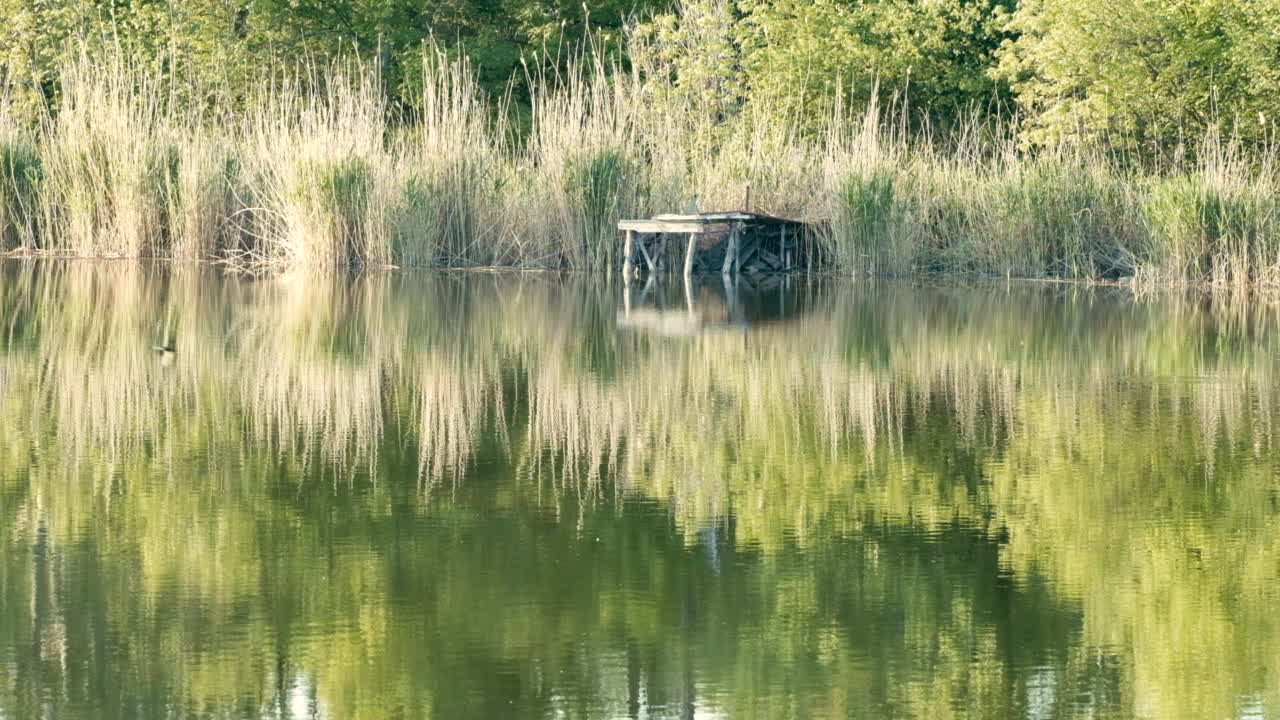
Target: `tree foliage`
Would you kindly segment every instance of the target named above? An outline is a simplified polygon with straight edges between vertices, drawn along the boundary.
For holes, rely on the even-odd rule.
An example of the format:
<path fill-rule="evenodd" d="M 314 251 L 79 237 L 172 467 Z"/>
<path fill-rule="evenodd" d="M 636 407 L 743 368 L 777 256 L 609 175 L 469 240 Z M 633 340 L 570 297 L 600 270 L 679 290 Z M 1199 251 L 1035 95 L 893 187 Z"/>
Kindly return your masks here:
<path fill-rule="evenodd" d="M 1280 96 L 1277 72 L 1280 50 L 1274 39 L 1280 29 L 1280 4 L 1272 0 L 1120 0 L 1100 4 L 1089 0 L 1022 0 L 1008 26 L 1014 37 L 1002 47 L 996 74 L 1011 83 L 1019 104 L 1030 120 L 1029 137 L 1036 142 L 1054 142 L 1068 136 L 1107 137 L 1112 141 L 1167 143 L 1191 135 L 1196 137 L 1215 124 L 1246 139 L 1263 139 L 1271 132 Z"/>
<path fill-rule="evenodd" d="M 1039 145 L 1080 138 L 1163 148 L 1216 127 L 1249 141 L 1269 140 L 1280 105 L 1280 0 L 1115 0 L 749 0 L 345 0 L 0 0 L 0 78 L 17 87 L 19 103 L 56 95 L 58 69 L 69 53 L 104 43 L 128 49 L 136 61 L 183 78 L 194 77 L 242 90 L 252 78 L 301 59 L 323 63 L 336 56 L 376 59 L 393 100 L 412 100 L 421 45 L 429 41 L 474 60 L 486 89 L 499 94 L 514 80 L 520 94 L 524 63 L 562 60 L 586 43 L 598 49 L 626 47 L 639 68 L 676 78 L 676 86 L 718 123 L 753 104 L 782 112 L 809 128 L 821 127 L 842 95 L 854 109 L 874 97 L 905 99 L 914 116 L 944 123 L 981 111 L 1015 112 L 1024 122 L 1026 140 Z"/>
<path fill-rule="evenodd" d="M 480 69 L 482 80 L 491 91 L 501 92 L 518 71 L 522 59 L 545 53 L 569 55 L 569 49 L 588 41 L 606 46 L 618 43 L 626 21 L 667 7 L 667 0 L 451 0 L 438 1 L 401 0 L 0 0 L 0 15 L 9 20 L 0 33 L 0 77 L 51 92 L 60 63 L 79 48 L 107 42 L 125 48 L 140 62 L 154 64 L 157 69 L 229 83 L 236 87 L 270 67 L 297 60 L 324 61 L 337 56 L 355 55 L 380 61 L 391 94 L 402 98 L 424 42 L 433 41 L 471 58 Z"/>
<path fill-rule="evenodd" d="M 1004 4 L 991 0 L 942 0 L 934 3 L 915 0 L 882 0 L 871 2 L 844 0 L 743 0 L 745 67 L 752 92 L 779 97 L 798 93 L 806 106 L 829 109 L 837 92 L 845 94 L 856 106 L 867 103 L 877 92 L 906 94 L 912 104 L 928 110 L 935 118 L 953 117 L 974 104 L 987 104 L 1000 99 L 1004 90 L 987 72 L 1000 41 Z"/>
<path fill-rule="evenodd" d="M 814 127 L 826 121 L 840 96 L 857 108 L 877 95 L 904 97 L 934 119 L 951 119 L 975 104 L 988 105 L 1004 100 L 1005 86 L 988 73 L 1002 38 L 1006 9 L 1000 0 L 944 0 L 937 2 L 906 0 L 691 0 L 682 5 L 680 13 L 660 16 L 644 28 L 652 45 L 643 45 L 686 89 L 703 95 L 721 117 L 728 109 L 752 102 L 780 109 Z"/>

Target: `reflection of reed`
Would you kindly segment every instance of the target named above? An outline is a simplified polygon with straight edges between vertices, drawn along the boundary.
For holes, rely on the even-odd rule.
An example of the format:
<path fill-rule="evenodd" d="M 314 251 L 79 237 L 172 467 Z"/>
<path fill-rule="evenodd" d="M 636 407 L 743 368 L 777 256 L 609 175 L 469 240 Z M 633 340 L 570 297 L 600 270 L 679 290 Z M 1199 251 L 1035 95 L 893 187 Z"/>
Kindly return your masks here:
<path fill-rule="evenodd" d="M 432 486 L 444 478 L 461 479 L 480 442 L 491 410 L 500 427 L 505 414 L 502 409 L 501 379 L 483 375 L 477 379 L 466 374 L 484 373 L 485 367 L 472 367 L 469 372 L 461 361 L 435 365 L 430 363 L 431 358 L 418 369 L 413 379 L 417 392 L 415 408 L 419 470 L 422 481 Z"/>
<path fill-rule="evenodd" d="M 364 310 L 339 317 L 354 301 L 339 293 L 281 283 L 257 284 L 177 272 L 147 272 L 136 266 L 67 266 L 21 279 L 37 284 L 19 292 L 44 298 L 26 323 L 33 336 L 30 353 L 7 353 L 7 370 L 38 395 L 40 431 L 57 440 L 60 455 L 77 462 L 99 452 L 106 465 L 140 454 L 158 458 L 186 443 L 195 451 L 252 444 L 306 457 L 318 447 L 328 459 L 340 459 L 347 450 L 369 453 L 381 439 L 382 366 L 395 360 L 382 355 L 395 347 L 368 344 L 381 330 L 364 328 L 363 323 L 383 320 L 383 313 Z M 335 344 L 334 326 L 346 335 L 360 334 L 357 357 L 345 358 Z M 177 353 L 164 358 L 152 347 L 170 333 Z M 235 313 L 227 312 L 230 302 L 239 304 Z"/>
<path fill-rule="evenodd" d="M 398 364 L 404 346 L 391 340 L 397 333 L 390 328 L 400 319 L 380 305 L 385 295 L 375 277 L 351 286 L 344 280 L 316 281 L 312 278 L 290 278 L 274 283 L 250 309 L 250 317 L 235 338 L 239 346 L 224 362 L 240 367 L 236 390 L 244 410 L 232 411 L 245 419 L 245 443 L 273 448 L 278 452 L 306 460 L 318 453 L 322 461 L 344 467 L 364 464 L 373 467 L 384 432 L 384 373 Z"/>
<path fill-rule="evenodd" d="M 1276 320 L 1270 313 L 1169 301 L 1131 303 L 1089 291 L 1025 289 L 1010 293 L 816 286 L 812 313 L 751 332 L 670 340 L 612 332 L 612 301 L 596 289 L 538 281 L 489 282 L 439 278 L 405 281 L 380 277 L 244 281 L 194 272 L 111 266 L 48 265 L 39 271 L 8 269 L 3 297 L 13 333 L 0 370 L 16 410 L 4 415 L 12 436 L 55 438 L 60 456 L 77 465 L 92 456 L 111 464 L 141 452 L 156 458 L 183 448 L 246 447 L 328 467 L 376 469 L 379 450 L 386 441 L 413 445 L 425 483 L 462 476 L 490 429 L 527 472 L 582 487 L 612 480 L 618 489 L 670 500 L 692 525 L 724 515 L 735 503 L 768 504 L 796 499 L 783 487 L 820 466 L 822 476 L 805 503 L 840 494 L 856 475 L 878 482 L 886 471 L 904 471 L 914 459 L 906 445 L 927 438 L 990 454 L 1021 432 L 1074 434 L 1068 407 L 1102 403 L 1120 381 L 1155 382 L 1201 418 L 1194 435 L 1208 452 L 1219 436 L 1238 437 L 1242 424 L 1271 426 L 1270 379 L 1275 358 L 1262 339 Z M 151 346 L 171 331 L 178 351 L 170 363 L 157 357 Z M 1050 416 L 1026 414 L 1031 398 L 1050 403 Z M 1160 378 L 1199 377 L 1196 383 L 1160 382 Z"/>

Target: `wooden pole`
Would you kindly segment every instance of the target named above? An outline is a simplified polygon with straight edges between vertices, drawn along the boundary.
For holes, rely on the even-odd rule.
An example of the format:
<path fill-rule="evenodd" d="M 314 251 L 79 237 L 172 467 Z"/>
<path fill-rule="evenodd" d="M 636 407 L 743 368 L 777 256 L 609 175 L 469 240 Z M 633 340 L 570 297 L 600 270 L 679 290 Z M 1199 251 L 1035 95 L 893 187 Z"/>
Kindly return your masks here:
<path fill-rule="evenodd" d="M 629 282 L 631 275 L 632 256 L 633 252 L 634 234 L 633 230 L 628 229 L 625 233 L 624 255 L 622 271 L 624 282 Z"/>
<path fill-rule="evenodd" d="M 640 303 L 644 303 L 653 293 L 656 283 L 655 277 L 651 275 L 647 279 L 646 283 L 641 293 L 639 300 Z"/>
<path fill-rule="evenodd" d="M 790 252 L 786 245 L 786 225 L 781 225 L 781 236 L 780 247 L 779 249 L 783 257 L 783 266 L 785 271 L 789 271 L 791 263 L 790 264 L 791 257 Z"/>
<path fill-rule="evenodd" d="M 739 228 L 739 224 L 734 223 L 727 240 L 726 252 L 722 267 L 722 275 L 727 276 L 735 270 L 735 265 L 737 257 L 737 251 Z"/>
<path fill-rule="evenodd" d="M 732 272 L 735 276 L 741 273 L 742 267 L 742 249 L 744 238 L 746 234 L 746 225 L 743 223 L 735 223 L 735 229 L 734 256 Z"/>
<path fill-rule="evenodd" d="M 650 275 L 652 276 L 657 270 L 655 262 L 646 248 L 646 240 L 642 237 L 637 244 L 646 263 Z"/>
<path fill-rule="evenodd" d="M 697 233 L 689 233 L 688 241 L 683 271 L 684 277 L 688 278 L 692 275 L 694 256 L 696 249 Z"/>

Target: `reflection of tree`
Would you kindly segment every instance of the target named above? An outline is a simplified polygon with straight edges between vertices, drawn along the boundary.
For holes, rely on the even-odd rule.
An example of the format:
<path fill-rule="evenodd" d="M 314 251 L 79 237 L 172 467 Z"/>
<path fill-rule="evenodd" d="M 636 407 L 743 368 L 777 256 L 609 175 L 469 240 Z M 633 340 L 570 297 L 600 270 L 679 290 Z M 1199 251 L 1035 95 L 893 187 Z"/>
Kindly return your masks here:
<path fill-rule="evenodd" d="M 748 334 L 677 341 L 612 333 L 608 289 L 547 281 L 400 277 L 251 281 L 138 268 L 57 266 L 0 273 L 7 338 L 0 353 L 0 532 L 3 539 L 0 710 L 15 715 L 279 714 L 308 701 L 333 717 L 623 715 L 642 708 L 677 717 L 694 705 L 736 716 L 970 716 L 1235 712 L 1244 698 L 1275 708 L 1277 632 L 1272 616 L 1277 475 L 1271 445 L 1269 316 L 1171 302 L 1134 304 L 1097 293 L 1049 290 L 1002 292 L 815 286 L 806 317 Z M 167 365 L 150 349 L 159 326 L 174 327 L 178 352 Z"/>
<path fill-rule="evenodd" d="M 1273 615 L 1279 594 L 1274 582 L 1280 563 L 1278 480 L 1271 444 L 1270 411 L 1255 405 L 1260 395 L 1242 393 L 1228 384 L 1210 382 L 1193 389 L 1200 397 L 1195 404 L 1168 388 L 1104 388 L 1085 397 L 1026 398 L 1026 427 L 1046 429 L 1020 433 L 1002 462 L 989 470 L 996 513 L 1009 525 L 1010 542 L 1003 557 L 1016 576 L 1034 571 L 1054 578 L 1062 594 L 1078 599 L 1084 610 L 1084 641 L 1088 646 L 1130 653 L 1131 703 L 1159 717 L 1233 716 L 1242 700 L 1258 694 L 1267 708 L 1276 708 L 1280 627 Z M 1045 422 L 1051 419 L 1075 431 L 1059 433 Z M 1235 425 L 1229 429 L 1205 428 L 1219 422 Z"/>

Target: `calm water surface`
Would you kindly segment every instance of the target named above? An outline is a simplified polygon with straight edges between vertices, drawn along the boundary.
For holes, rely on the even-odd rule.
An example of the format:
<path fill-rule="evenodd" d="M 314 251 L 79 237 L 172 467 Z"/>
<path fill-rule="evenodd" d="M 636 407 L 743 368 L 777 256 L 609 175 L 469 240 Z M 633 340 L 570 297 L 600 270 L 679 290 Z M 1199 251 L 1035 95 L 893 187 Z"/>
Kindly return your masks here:
<path fill-rule="evenodd" d="M 624 292 L 602 283 L 560 278 L 401 274 L 340 279 L 227 277 L 208 271 L 102 264 L 2 264 L 0 275 L 0 718 L 1077 718 L 1259 718 L 1280 716 L 1280 479 L 1277 315 L 1269 309 L 1182 297 L 1136 298 L 1124 291 L 1033 285 L 954 287 L 800 281 L 727 293 L 719 282 Z"/>

